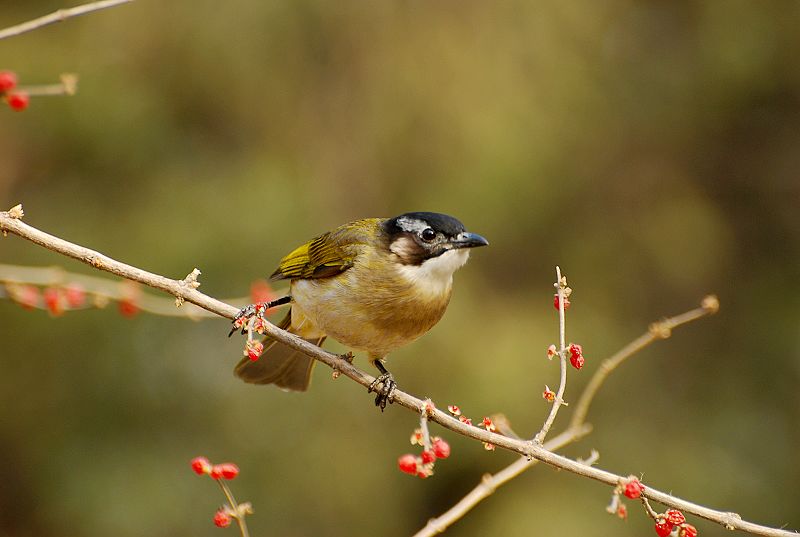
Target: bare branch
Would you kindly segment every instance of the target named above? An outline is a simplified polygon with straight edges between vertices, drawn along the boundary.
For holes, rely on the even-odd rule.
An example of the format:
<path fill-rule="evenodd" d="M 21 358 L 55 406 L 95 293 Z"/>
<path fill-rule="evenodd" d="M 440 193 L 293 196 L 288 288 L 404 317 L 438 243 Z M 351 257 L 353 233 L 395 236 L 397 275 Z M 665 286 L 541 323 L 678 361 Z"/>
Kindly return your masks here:
<path fill-rule="evenodd" d="M 560 267 L 556 266 L 557 279 L 556 286 L 559 302 L 559 341 L 560 345 L 558 354 L 560 363 L 560 384 L 551 409 L 540 431 L 535 435 L 534 440 L 537 444 L 542 444 L 551 427 L 554 422 L 560 407 L 565 404 L 563 397 L 566 387 L 567 376 L 565 324 L 566 292 L 567 287 L 566 282 L 566 278 L 562 276 Z"/>
<path fill-rule="evenodd" d="M 101 1 L 93 2 L 71 8 L 61 9 L 50 14 L 16 25 L 0 30 L 0 40 L 18 35 L 35 30 L 44 26 L 64 21 L 69 18 L 112 7 L 122 4 L 131 2 L 134 0 L 103 0 Z"/>
<path fill-rule="evenodd" d="M 559 436 L 544 444 L 547 449 L 554 451 L 580 439 L 591 431 L 591 425 L 586 423 L 585 419 L 594 396 L 612 371 L 628 358 L 651 343 L 659 339 L 665 339 L 671 335 L 671 330 L 677 327 L 717 312 L 719 308 L 719 300 L 710 294 L 703 299 L 699 308 L 651 324 L 647 332 L 623 348 L 610 358 L 603 361 L 590 380 L 579 399 L 568 428 Z M 430 521 L 415 537 L 428 537 L 442 532 L 498 488 L 534 465 L 538 461 L 521 458 L 495 474 L 484 476 L 476 487 L 446 512 Z M 560 296 L 560 308 L 564 307 L 564 299 Z"/>
<path fill-rule="evenodd" d="M 205 295 L 188 285 L 182 280 L 174 280 L 136 268 L 112 259 L 99 253 L 48 234 L 21 222 L 21 207 L 7 212 L 0 212 L 0 230 L 5 234 L 10 232 L 49 249 L 101 269 L 167 292 L 228 319 L 233 319 L 238 311 L 235 307 Z M 511 438 L 463 423 L 437 408 L 428 411 L 428 420 L 464 436 L 499 447 L 596 481 L 615 487 L 623 477 L 573 460 L 554 453 L 544 446 L 528 441 Z M 723 525 L 730 529 L 737 529 L 759 535 L 782 537 L 797 536 L 794 532 L 771 528 L 744 521 L 734 513 L 714 510 L 670 495 L 647 486 L 643 494 L 649 499 Z M 371 384 L 374 378 L 341 358 L 314 345 L 267 322 L 264 326 L 267 335 L 335 369 L 365 387 Z M 396 389 L 393 402 L 416 413 L 424 412 L 427 402 Z"/>

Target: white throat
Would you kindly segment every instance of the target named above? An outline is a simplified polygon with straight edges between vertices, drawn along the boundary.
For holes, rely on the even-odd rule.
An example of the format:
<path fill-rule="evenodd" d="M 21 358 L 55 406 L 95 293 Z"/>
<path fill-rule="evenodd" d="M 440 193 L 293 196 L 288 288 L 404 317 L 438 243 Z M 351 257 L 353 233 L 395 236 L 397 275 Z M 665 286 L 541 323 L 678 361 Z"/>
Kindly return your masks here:
<path fill-rule="evenodd" d="M 400 273 L 417 288 L 419 292 L 434 295 L 449 293 L 452 285 L 452 274 L 467 262 L 469 255 L 469 249 L 455 249 L 446 252 L 436 257 L 426 260 L 420 265 L 401 265 L 399 269 Z"/>

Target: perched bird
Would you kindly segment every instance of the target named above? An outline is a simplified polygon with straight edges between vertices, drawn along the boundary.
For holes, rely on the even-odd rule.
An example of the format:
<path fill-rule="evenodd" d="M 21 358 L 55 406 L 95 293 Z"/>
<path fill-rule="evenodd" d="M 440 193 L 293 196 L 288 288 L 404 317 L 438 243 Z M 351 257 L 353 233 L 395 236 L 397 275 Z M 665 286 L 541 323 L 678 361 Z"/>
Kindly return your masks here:
<path fill-rule="evenodd" d="M 352 349 L 366 352 L 370 360 L 381 373 L 368 389 L 377 393 L 375 404 L 383 410 L 392 397 L 396 383 L 382 362 L 390 352 L 415 340 L 430 330 L 442 318 L 451 297 L 453 273 L 467 261 L 471 247 L 486 246 L 489 242 L 479 235 L 467 231 L 459 220 L 443 214 L 427 212 L 411 212 L 390 219 L 372 218 L 347 223 L 300 246 L 283 258 L 271 279 L 291 279 L 289 296 L 272 302 L 268 306 L 291 303 L 290 310 L 279 326 L 317 345 L 330 337 Z M 244 357 L 235 369 L 235 375 L 248 383 L 273 384 L 286 390 L 303 391 L 307 389 L 315 360 L 268 337 L 262 355 L 256 362 Z M 250 317 L 258 311 L 254 304 L 242 310 L 237 319 Z M 375 388 L 382 383 L 380 391 Z"/>

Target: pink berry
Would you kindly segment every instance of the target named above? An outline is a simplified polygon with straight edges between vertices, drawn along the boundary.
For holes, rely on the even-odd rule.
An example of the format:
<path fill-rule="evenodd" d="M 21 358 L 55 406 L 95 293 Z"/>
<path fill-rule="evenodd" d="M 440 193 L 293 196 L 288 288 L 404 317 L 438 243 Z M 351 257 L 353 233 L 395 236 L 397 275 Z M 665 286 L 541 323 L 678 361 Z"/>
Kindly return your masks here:
<path fill-rule="evenodd" d="M 16 87 L 17 83 L 17 76 L 14 72 L 5 70 L 0 72 L 0 93 L 3 93 Z"/>
<path fill-rule="evenodd" d="M 673 525 L 663 518 L 658 518 L 655 525 L 655 531 L 659 537 L 668 537 L 672 531 Z"/>
<path fill-rule="evenodd" d="M 77 308 L 83 305 L 85 301 L 86 295 L 85 291 L 81 285 L 77 284 L 69 284 L 65 289 L 65 297 L 68 304 L 70 308 Z"/>
<path fill-rule="evenodd" d="M 45 305 L 50 314 L 54 316 L 59 316 L 63 314 L 64 308 L 61 291 L 58 288 L 50 287 L 44 290 L 43 295 Z"/>
<path fill-rule="evenodd" d="M 251 303 L 264 303 L 275 299 L 277 296 L 269 283 L 264 280 L 257 280 L 251 284 L 250 291 Z"/>
<path fill-rule="evenodd" d="M 24 285 L 20 290 L 18 294 L 15 298 L 23 308 L 29 310 L 34 308 L 38 305 L 40 293 L 38 287 L 31 285 Z"/>
<path fill-rule="evenodd" d="M 213 519 L 214 523 L 218 527 L 223 528 L 229 526 L 231 522 L 231 518 L 229 514 L 223 510 L 219 509 L 216 513 Z"/>
<path fill-rule="evenodd" d="M 685 516 L 679 511 L 674 509 L 670 509 L 664 513 L 664 517 L 667 521 L 673 525 L 678 525 L 682 524 L 686 522 Z"/>
<path fill-rule="evenodd" d="M 437 458 L 435 453 L 431 450 L 424 450 L 421 455 L 423 463 L 426 464 L 433 463 L 436 459 Z"/>
<path fill-rule="evenodd" d="M 625 484 L 624 491 L 625 496 L 631 499 L 638 499 L 641 495 L 644 489 L 644 487 L 637 478 L 633 477 Z"/>
<path fill-rule="evenodd" d="M 418 472 L 418 467 L 417 458 L 412 454 L 406 454 L 398 457 L 398 466 L 401 471 L 408 474 L 412 475 L 416 475 Z"/>
<path fill-rule="evenodd" d="M 553 303 L 554 307 L 556 310 L 560 310 L 559 294 L 555 294 Z M 569 299 L 565 297 L 564 304 L 564 309 L 565 311 L 569 309 L 570 305 L 570 303 Z"/>
<path fill-rule="evenodd" d="M 190 464 L 193 471 L 199 475 L 203 475 L 210 472 L 211 466 L 210 461 L 205 457 L 200 456 L 192 459 Z"/>
<path fill-rule="evenodd" d="M 19 92 L 8 93 L 5 98 L 8 104 L 13 110 L 18 111 L 23 111 L 28 107 L 30 99 L 29 95 L 25 92 L 17 91 Z"/>
<path fill-rule="evenodd" d="M 434 453 L 437 458 L 444 459 L 448 458 L 450 455 L 451 449 L 448 443 L 444 440 L 438 437 L 433 443 L 432 448 Z"/>
<path fill-rule="evenodd" d="M 123 317 L 130 318 L 135 317 L 139 313 L 140 309 L 134 300 L 130 298 L 123 298 L 118 304 L 118 309 L 120 313 Z"/>
<path fill-rule="evenodd" d="M 679 532 L 679 537 L 697 537 L 698 533 L 696 529 L 693 525 L 685 523 L 681 525 Z"/>
<path fill-rule="evenodd" d="M 234 479 L 239 473 L 239 469 L 237 465 L 233 463 L 222 463 L 214 467 L 218 468 L 218 472 L 223 479 L 229 480 Z"/>

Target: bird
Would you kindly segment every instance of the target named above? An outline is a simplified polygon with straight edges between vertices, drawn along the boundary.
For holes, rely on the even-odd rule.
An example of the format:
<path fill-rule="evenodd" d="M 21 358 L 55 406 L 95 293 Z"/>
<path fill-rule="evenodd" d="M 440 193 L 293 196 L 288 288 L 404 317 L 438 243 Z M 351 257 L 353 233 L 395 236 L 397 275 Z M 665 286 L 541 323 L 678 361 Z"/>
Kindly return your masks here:
<path fill-rule="evenodd" d="M 259 307 L 256 303 L 243 308 L 236 317 L 231 334 L 252 316 L 278 305 L 290 304 L 289 312 L 277 326 L 319 346 L 329 337 L 351 349 L 365 352 L 380 374 L 367 390 L 376 393 L 375 404 L 383 411 L 392 400 L 396 385 L 393 375 L 385 368 L 385 359 L 391 352 L 412 342 L 429 331 L 443 316 L 451 298 L 454 272 L 466 263 L 472 248 L 488 245 L 488 241 L 480 235 L 466 231 L 464 225 L 455 217 L 433 212 L 408 212 L 392 218 L 367 218 L 344 224 L 299 246 L 283 258 L 271 276 L 273 280 L 290 280 L 289 294 Z M 234 374 L 246 383 L 275 385 L 287 391 L 307 391 L 315 359 L 268 337 L 263 342 L 264 350 L 260 358 L 254 361 L 245 356 L 235 367 Z"/>

